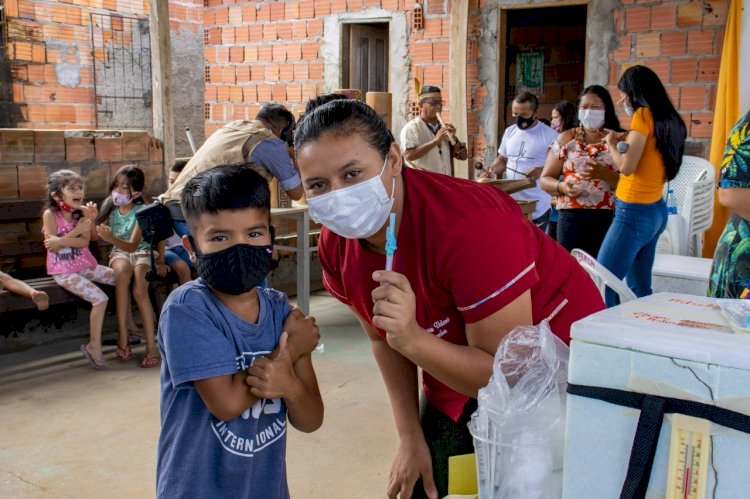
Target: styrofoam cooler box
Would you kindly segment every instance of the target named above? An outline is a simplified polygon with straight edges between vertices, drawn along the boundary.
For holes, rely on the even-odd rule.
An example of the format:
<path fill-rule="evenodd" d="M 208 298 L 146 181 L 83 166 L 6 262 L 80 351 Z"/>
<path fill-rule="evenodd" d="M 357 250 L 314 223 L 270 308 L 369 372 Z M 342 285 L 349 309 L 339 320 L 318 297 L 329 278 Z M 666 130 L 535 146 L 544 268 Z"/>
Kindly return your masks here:
<path fill-rule="evenodd" d="M 701 402 L 750 415 L 750 335 L 734 334 L 713 298 L 661 292 L 599 312 L 577 322 L 572 327 L 569 373 L 569 384 L 603 387 Z M 627 470 L 640 410 L 569 394 L 567 404 L 565 462 L 563 478 L 563 497 L 572 499 L 589 498 L 605 499 L 619 497 Z M 707 485 L 708 497 L 727 498 L 750 497 L 750 474 L 747 469 L 750 458 L 750 435 L 711 423 L 712 446 Z M 660 433 L 646 498 L 664 497 L 666 491 L 672 415 L 666 414 Z"/>

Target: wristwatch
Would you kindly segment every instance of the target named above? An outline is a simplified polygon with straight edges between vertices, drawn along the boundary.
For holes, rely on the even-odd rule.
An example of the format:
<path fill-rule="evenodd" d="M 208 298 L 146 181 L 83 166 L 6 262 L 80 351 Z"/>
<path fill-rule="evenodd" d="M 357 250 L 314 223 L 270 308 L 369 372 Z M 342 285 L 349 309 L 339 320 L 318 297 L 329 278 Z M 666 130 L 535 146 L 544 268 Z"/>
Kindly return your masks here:
<path fill-rule="evenodd" d="M 628 143 L 624 141 L 619 141 L 616 145 L 616 149 L 619 153 L 623 154 L 627 152 L 629 147 Z"/>

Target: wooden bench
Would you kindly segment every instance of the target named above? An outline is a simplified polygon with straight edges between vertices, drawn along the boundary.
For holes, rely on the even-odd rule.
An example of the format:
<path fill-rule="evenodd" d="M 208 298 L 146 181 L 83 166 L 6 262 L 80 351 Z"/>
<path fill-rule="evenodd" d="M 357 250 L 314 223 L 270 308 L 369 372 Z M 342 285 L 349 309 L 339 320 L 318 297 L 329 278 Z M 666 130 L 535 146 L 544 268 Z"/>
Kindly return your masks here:
<path fill-rule="evenodd" d="M 40 291 L 44 291 L 49 295 L 49 306 L 72 302 L 80 299 L 55 283 L 51 277 L 43 277 L 41 278 L 28 279 L 24 281 L 33 288 Z M 30 309 L 36 309 L 36 304 L 29 298 L 21 296 L 4 289 L 0 293 L 0 313 L 7 312 Z"/>

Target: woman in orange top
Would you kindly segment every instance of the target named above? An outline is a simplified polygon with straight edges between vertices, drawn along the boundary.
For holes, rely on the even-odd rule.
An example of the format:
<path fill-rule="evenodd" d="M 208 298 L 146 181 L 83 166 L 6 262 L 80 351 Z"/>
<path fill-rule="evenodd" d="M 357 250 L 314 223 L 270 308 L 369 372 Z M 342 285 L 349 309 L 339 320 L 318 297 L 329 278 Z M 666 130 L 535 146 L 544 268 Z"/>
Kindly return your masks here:
<path fill-rule="evenodd" d="M 667 222 L 666 204 L 662 196 L 664 183 L 676 177 L 682 160 L 687 132 L 684 122 L 676 110 L 657 75 L 650 69 L 644 66 L 634 66 L 625 71 L 618 82 L 623 108 L 632 117 L 629 131 L 624 134 L 608 129 L 607 144 L 615 166 L 622 174 L 616 190 L 614 219 L 599 251 L 598 260 L 619 278 L 627 277 L 628 285 L 638 297 L 651 294 L 651 276 L 657 241 Z M 608 290 L 606 300 L 608 307 L 618 303 L 614 292 Z"/>

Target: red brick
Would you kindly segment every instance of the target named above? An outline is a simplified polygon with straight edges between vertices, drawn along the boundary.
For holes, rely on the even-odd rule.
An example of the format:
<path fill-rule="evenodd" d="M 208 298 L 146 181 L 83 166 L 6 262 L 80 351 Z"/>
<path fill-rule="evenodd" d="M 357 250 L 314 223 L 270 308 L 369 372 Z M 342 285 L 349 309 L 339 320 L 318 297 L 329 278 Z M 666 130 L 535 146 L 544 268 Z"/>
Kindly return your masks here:
<path fill-rule="evenodd" d="M 630 58 L 631 52 L 631 40 L 632 38 L 630 33 L 619 38 L 619 44 L 618 48 L 610 52 L 610 57 L 615 60 L 625 60 Z"/>
<path fill-rule="evenodd" d="M 18 189 L 18 176 L 17 167 L 14 165 L 3 165 L 0 169 L 0 198 L 7 199 L 18 199 L 19 194 Z"/>
<path fill-rule="evenodd" d="M 302 46 L 302 57 L 304 60 L 317 59 L 318 57 L 318 51 L 319 43 L 303 43 Z"/>
<path fill-rule="evenodd" d="M 286 61 L 287 54 L 286 51 L 286 45 L 279 43 L 274 45 L 272 51 L 273 61 L 278 62 L 282 62 Z"/>
<path fill-rule="evenodd" d="M 213 45 L 217 45 L 221 44 L 221 40 L 222 32 L 220 28 L 214 28 L 209 30 L 208 38 L 209 44 Z"/>
<path fill-rule="evenodd" d="M 215 85 L 206 85 L 204 91 L 204 101 L 207 102 L 212 101 L 216 101 L 217 99 L 217 89 Z"/>
<path fill-rule="evenodd" d="M 295 21 L 291 23 L 292 31 L 292 38 L 297 39 L 303 39 L 307 38 L 307 21 Z"/>
<path fill-rule="evenodd" d="M 703 26 L 722 26 L 726 24 L 728 13 L 728 6 L 730 2 L 723 0 L 709 0 L 704 2 L 705 10 L 703 20 Z M 747 9 L 747 4 L 743 2 L 743 9 Z"/>
<path fill-rule="evenodd" d="M 215 11 L 214 12 L 215 23 L 219 25 L 229 24 L 229 8 L 223 8 Z"/>
<path fill-rule="evenodd" d="M 273 46 L 269 45 L 263 45 L 258 47 L 258 61 L 269 62 L 273 60 Z"/>
<path fill-rule="evenodd" d="M 268 102 L 272 101 L 272 85 L 262 84 L 257 86 L 258 100 L 260 102 Z"/>
<path fill-rule="evenodd" d="M 445 13 L 445 7 L 443 2 L 433 0 L 428 3 L 428 8 L 427 12 L 430 14 L 441 14 Z"/>
<path fill-rule="evenodd" d="M 251 68 L 251 81 L 256 82 L 260 82 L 265 80 L 265 65 L 252 65 Z"/>
<path fill-rule="evenodd" d="M 666 82 L 670 81 L 670 61 L 666 59 L 660 59 L 656 60 L 650 60 L 647 64 L 650 69 L 654 71 L 662 82 Z M 623 71 L 625 69 L 623 66 Z"/>
<path fill-rule="evenodd" d="M 218 87 L 217 94 L 217 101 L 222 102 L 224 102 L 229 100 L 230 90 L 230 86 L 226 85 L 222 85 Z"/>
<path fill-rule="evenodd" d="M 250 39 L 249 26 L 244 25 L 235 27 L 235 42 L 239 44 L 247 43 Z"/>
<path fill-rule="evenodd" d="M 0 150 L 0 163 L 8 163 L 25 162 L 30 163 L 34 161 L 34 146 L 35 140 L 33 131 L 7 129 L 2 131 Z"/>
<path fill-rule="evenodd" d="M 331 12 L 331 4 L 330 0 L 314 0 L 314 8 L 315 16 L 321 17 L 322 16 L 328 16 Z"/>
<path fill-rule="evenodd" d="M 665 89 L 671 101 L 675 108 L 679 107 L 680 87 L 675 85 L 670 85 L 665 85 Z"/>
<path fill-rule="evenodd" d="M 317 96 L 317 86 L 314 84 L 302 84 L 302 101 L 314 98 Z"/>
<path fill-rule="evenodd" d="M 34 165 L 18 166 L 18 187 L 20 199 L 31 199 L 46 198 L 48 193 L 46 184 L 48 173 L 47 167 L 43 165 Z"/>
<path fill-rule="evenodd" d="M 263 41 L 274 41 L 278 38 L 276 24 L 274 23 L 263 24 Z"/>
<path fill-rule="evenodd" d="M 301 48 L 301 44 L 297 43 L 291 43 L 286 46 L 286 59 L 289 61 L 296 61 L 301 60 L 302 55 Z"/>
<path fill-rule="evenodd" d="M 679 109 L 682 111 L 703 110 L 706 105 L 706 87 L 702 85 L 689 85 L 680 87 L 680 102 Z"/>
<path fill-rule="evenodd" d="M 238 102 L 242 102 L 243 98 L 243 90 L 242 86 L 236 85 L 232 85 L 234 86 L 230 86 L 229 96 L 229 100 L 236 103 Z"/>
<path fill-rule="evenodd" d="M 149 159 L 149 144 L 150 138 L 146 132 L 134 132 L 124 131 L 122 133 L 123 155 L 123 160 L 128 161 L 144 161 Z"/>
<path fill-rule="evenodd" d="M 65 160 L 65 141 L 63 132 L 59 131 L 36 131 L 34 134 L 34 145 L 33 149 L 34 155 L 34 162 L 40 163 L 43 162 L 57 162 Z"/>
<path fill-rule="evenodd" d="M 626 10 L 626 23 L 627 31 L 632 33 L 635 32 L 641 32 L 650 30 L 651 15 L 651 11 L 649 7 L 631 7 Z"/>
<path fill-rule="evenodd" d="M 439 65 L 431 65 L 424 67 L 423 74 L 424 78 L 423 84 L 428 85 L 432 85 L 436 86 L 441 87 L 443 83 L 443 66 Z"/>
<path fill-rule="evenodd" d="M 315 16 L 315 10 L 314 6 L 315 2 L 314 0 L 301 0 L 299 3 L 299 18 L 311 18 Z"/>
<path fill-rule="evenodd" d="M 270 20 L 275 21 L 284 20 L 285 16 L 285 3 L 281 2 L 277 2 L 270 4 Z"/>
<path fill-rule="evenodd" d="M 293 102 L 298 102 L 302 100 L 302 84 L 287 84 L 287 100 Z"/>
<path fill-rule="evenodd" d="M 264 70 L 264 79 L 268 81 L 279 81 L 279 64 L 266 64 Z"/>
<path fill-rule="evenodd" d="M 286 19 L 295 19 L 300 17 L 300 5 L 298 1 L 294 0 L 284 4 L 285 8 L 285 12 L 284 17 Z"/>
<path fill-rule="evenodd" d="M 432 44 L 433 46 L 433 61 L 449 61 L 449 52 L 450 50 L 448 42 L 436 42 Z"/>
<path fill-rule="evenodd" d="M 636 38 L 636 50 L 635 55 L 639 58 L 650 58 L 659 56 L 661 51 L 661 39 L 659 33 L 639 33 Z"/>
<path fill-rule="evenodd" d="M 277 37 L 282 40 L 290 40 L 295 37 L 293 34 L 293 23 L 289 22 L 284 23 L 278 23 L 277 28 Z"/>
<path fill-rule="evenodd" d="M 309 64 L 309 79 L 314 80 L 323 80 L 324 66 L 325 65 L 321 62 L 316 61 Z"/>
<path fill-rule="evenodd" d="M 230 26 L 225 26 L 221 29 L 222 39 L 222 44 L 233 44 L 235 41 L 235 31 L 234 27 Z"/>
<path fill-rule="evenodd" d="M 272 100 L 276 102 L 282 102 L 287 100 L 286 88 L 286 84 L 275 84 L 272 88 Z"/>
<path fill-rule="evenodd" d="M 688 32 L 687 53 L 699 55 L 703 54 L 710 55 L 714 55 L 714 40 L 715 30 L 694 30 Z"/>
<path fill-rule="evenodd" d="M 249 27 L 249 37 L 251 42 L 259 42 L 263 40 L 263 34 L 264 32 L 262 24 L 257 24 Z"/>
<path fill-rule="evenodd" d="M 123 157 L 123 146 L 121 137 L 96 137 L 94 143 L 96 158 L 101 162 L 122 161 Z"/>
<path fill-rule="evenodd" d="M 691 132 L 690 137 L 695 138 L 710 138 L 712 134 L 714 113 L 693 113 L 691 116 Z"/>
<path fill-rule="evenodd" d="M 95 158 L 94 140 L 90 137 L 65 137 L 65 159 L 71 163 L 79 162 Z"/>
<path fill-rule="evenodd" d="M 412 57 L 412 63 L 424 63 L 433 61 L 433 56 L 432 43 L 426 42 L 421 43 L 411 44 L 409 47 L 409 51 Z"/>
<path fill-rule="evenodd" d="M 251 81 L 250 74 L 250 66 L 246 65 L 241 65 L 236 67 L 236 79 L 237 83 L 243 83 Z"/>
<path fill-rule="evenodd" d="M 346 12 L 347 8 L 347 0 L 330 0 L 330 9 L 331 13 L 341 13 Z"/>
<path fill-rule="evenodd" d="M 244 59 L 244 50 L 242 46 L 233 46 L 229 48 L 229 61 L 235 63 L 242 62 Z"/>
<path fill-rule="evenodd" d="M 346 2 L 347 10 L 352 11 L 358 11 L 362 10 L 363 6 L 363 1 L 361 0 L 346 0 Z"/>
<path fill-rule="evenodd" d="M 238 6 L 228 7 L 228 23 L 234 25 L 238 25 L 243 23 L 242 7 Z"/>
<path fill-rule="evenodd" d="M 248 24 L 246 23 L 251 23 L 256 21 L 256 14 L 257 10 L 254 4 L 246 5 L 242 6 L 242 13 L 243 23 Z"/>
<path fill-rule="evenodd" d="M 661 34 L 661 52 L 663 56 L 667 56 L 684 55 L 686 52 L 686 43 L 687 37 L 686 32 L 681 31 L 679 32 L 667 32 Z"/>
<path fill-rule="evenodd" d="M 311 37 L 318 37 L 323 35 L 323 21 L 319 19 L 313 20 L 307 22 L 306 30 L 307 32 L 307 36 Z"/>
<path fill-rule="evenodd" d="M 697 67 L 698 65 L 697 58 L 692 58 L 674 59 L 671 62 L 671 83 L 689 83 L 697 81 Z"/>
<path fill-rule="evenodd" d="M 224 83 L 236 83 L 236 78 L 235 69 L 233 66 L 223 67 L 221 81 Z"/>
<path fill-rule="evenodd" d="M 658 30 L 671 29 L 675 27 L 676 17 L 676 9 L 674 5 L 654 5 L 651 9 L 651 30 Z"/>
<path fill-rule="evenodd" d="M 76 122 L 76 118 L 75 107 L 71 105 L 54 105 L 50 104 L 45 107 L 45 119 L 48 124 L 57 123 L 71 123 Z"/>
<path fill-rule="evenodd" d="M 692 27 L 701 25 L 703 17 L 703 2 L 692 1 L 678 6 L 677 11 L 677 26 L 682 27 Z"/>
<path fill-rule="evenodd" d="M 279 64 L 279 72 L 278 76 L 280 81 L 288 82 L 294 80 L 294 69 L 293 64 Z"/>
<path fill-rule="evenodd" d="M 718 80 L 721 59 L 718 57 L 706 57 L 699 60 L 698 76 L 697 80 L 703 82 L 717 82 Z"/>

